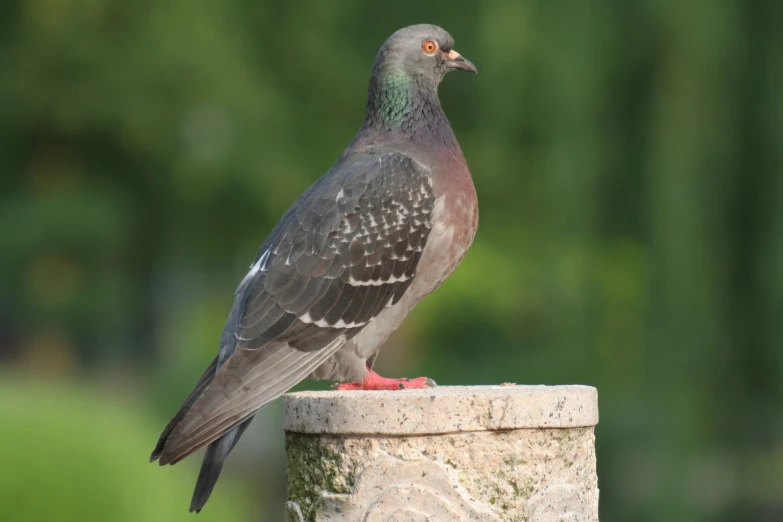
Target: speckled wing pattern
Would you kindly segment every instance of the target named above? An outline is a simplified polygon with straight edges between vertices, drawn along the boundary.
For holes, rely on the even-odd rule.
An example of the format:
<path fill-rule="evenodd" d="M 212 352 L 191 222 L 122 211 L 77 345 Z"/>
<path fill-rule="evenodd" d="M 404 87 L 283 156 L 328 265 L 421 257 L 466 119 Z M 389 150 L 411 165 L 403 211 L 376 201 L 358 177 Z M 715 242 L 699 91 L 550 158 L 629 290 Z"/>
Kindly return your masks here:
<path fill-rule="evenodd" d="M 286 342 L 303 351 L 317 350 L 337 331 L 353 336 L 387 305 L 398 301 L 413 280 L 430 229 L 434 198 L 428 174 L 420 164 L 401 154 L 392 153 L 379 156 L 366 156 L 356 164 L 346 164 L 347 172 L 332 179 L 327 178 L 307 192 L 300 204 L 294 206 L 257 259 L 244 310 L 237 334 L 241 347 L 256 349 L 273 340 Z"/>
<path fill-rule="evenodd" d="M 223 338 L 232 330 L 236 342 L 222 343 L 216 376 L 171 433 L 160 463 L 174 463 L 220 435 L 302 380 L 387 307 L 398 302 L 412 282 L 432 225 L 435 200 L 427 167 L 400 153 L 371 154 L 365 153 L 342 159 L 292 205 L 268 238 L 237 291 L 236 301 Z"/>

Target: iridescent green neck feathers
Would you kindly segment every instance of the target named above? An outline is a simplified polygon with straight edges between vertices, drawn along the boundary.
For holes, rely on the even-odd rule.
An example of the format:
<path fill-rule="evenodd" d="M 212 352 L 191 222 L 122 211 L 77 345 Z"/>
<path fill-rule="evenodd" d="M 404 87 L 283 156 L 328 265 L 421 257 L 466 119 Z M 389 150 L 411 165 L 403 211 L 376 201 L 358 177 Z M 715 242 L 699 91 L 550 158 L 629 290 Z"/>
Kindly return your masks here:
<path fill-rule="evenodd" d="M 382 74 L 374 88 L 374 99 L 369 102 L 373 105 L 369 108 L 373 113 L 373 119 L 388 130 L 399 129 L 402 125 L 406 118 L 410 116 L 414 108 L 414 87 L 412 79 L 404 72 L 391 71 Z"/>
<path fill-rule="evenodd" d="M 369 94 L 366 119 L 361 133 L 382 134 L 390 134 L 419 142 L 429 142 L 438 141 L 450 143 L 455 139 L 438 99 L 437 90 L 437 83 L 417 76 L 413 76 L 396 68 L 384 70 L 376 70 L 372 80 Z"/>

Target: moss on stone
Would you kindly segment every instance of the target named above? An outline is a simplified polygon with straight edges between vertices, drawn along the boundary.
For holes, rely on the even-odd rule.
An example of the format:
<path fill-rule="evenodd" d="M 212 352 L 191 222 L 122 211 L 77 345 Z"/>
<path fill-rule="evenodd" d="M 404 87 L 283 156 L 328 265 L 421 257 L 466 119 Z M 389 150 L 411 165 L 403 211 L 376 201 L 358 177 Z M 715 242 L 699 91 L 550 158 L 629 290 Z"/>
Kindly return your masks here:
<path fill-rule="evenodd" d="M 557 456 L 563 463 L 565 467 L 569 468 L 574 465 L 574 461 L 573 456 L 578 454 L 578 448 L 574 448 L 584 436 L 586 430 L 590 430 L 592 428 L 575 428 L 566 430 L 558 430 L 553 433 L 552 437 L 558 444 Z"/>
<path fill-rule="evenodd" d="M 291 433 L 287 433 L 286 438 L 288 489 L 288 498 L 299 505 L 305 522 L 314 522 L 316 513 L 323 501 L 322 493 L 349 494 L 354 486 L 354 473 L 347 473 L 342 468 L 342 456 L 338 453 L 328 450 L 320 442 L 320 436 Z"/>

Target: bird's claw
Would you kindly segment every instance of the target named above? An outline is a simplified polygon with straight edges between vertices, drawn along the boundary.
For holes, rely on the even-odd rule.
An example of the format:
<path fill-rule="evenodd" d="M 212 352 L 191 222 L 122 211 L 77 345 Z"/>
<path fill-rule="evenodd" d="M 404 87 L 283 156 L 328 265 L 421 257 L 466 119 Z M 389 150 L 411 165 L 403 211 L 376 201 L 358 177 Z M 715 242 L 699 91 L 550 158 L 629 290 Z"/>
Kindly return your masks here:
<path fill-rule="evenodd" d="M 340 391 L 361 390 L 391 390 L 418 389 L 428 388 L 437 386 L 435 381 L 426 377 L 421 377 L 412 379 L 404 378 L 398 379 L 384 378 L 369 369 L 362 382 L 356 382 L 342 383 L 333 385 L 334 388 Z"/>

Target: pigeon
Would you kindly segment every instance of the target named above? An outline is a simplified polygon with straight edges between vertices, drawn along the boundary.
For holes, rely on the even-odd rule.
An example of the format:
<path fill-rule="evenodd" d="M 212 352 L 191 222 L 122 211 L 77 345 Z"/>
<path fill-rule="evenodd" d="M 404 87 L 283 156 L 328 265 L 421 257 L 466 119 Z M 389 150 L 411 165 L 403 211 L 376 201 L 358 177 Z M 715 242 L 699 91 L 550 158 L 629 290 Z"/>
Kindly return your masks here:
<path fill-rule="evenodd" d="M 440 103 L 437 89 L 444 76 L 453 69 L 476 73 L 475 66 L 453 49 L 454 39 L 441 27 L 421 24 L 400 29 L 385 41 L 376 57 L 370 78 L 365 121 L 333 167 L 294 202 L 266 239 L 238 288 L 220 340 L 219 352 L 162 433 L 150 458 L 162 465 L 174 464 L 207 445 L 189 511 L 200 511 L 209 498 L 226 459 L 258 410 L 306 378 L 339 381 L 339 390 L 396 390 L 434 386 L 434 382 L 424 377 L 413 379 L 388 379 L 371 370 L 382 345 L 419 301 L 439 287 L 460 263 L 473 240 L 478 226 L 478 199 L 464 156 Z"/>

